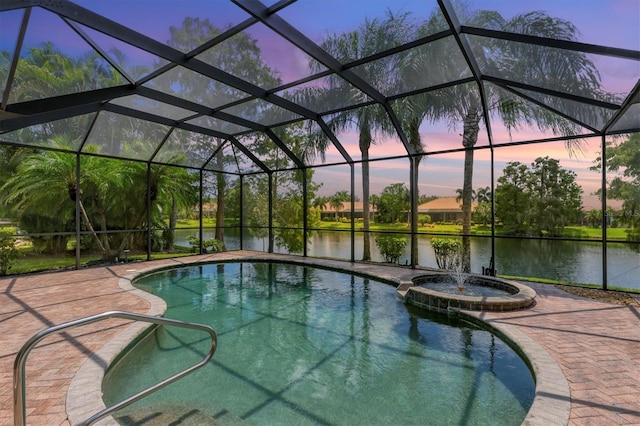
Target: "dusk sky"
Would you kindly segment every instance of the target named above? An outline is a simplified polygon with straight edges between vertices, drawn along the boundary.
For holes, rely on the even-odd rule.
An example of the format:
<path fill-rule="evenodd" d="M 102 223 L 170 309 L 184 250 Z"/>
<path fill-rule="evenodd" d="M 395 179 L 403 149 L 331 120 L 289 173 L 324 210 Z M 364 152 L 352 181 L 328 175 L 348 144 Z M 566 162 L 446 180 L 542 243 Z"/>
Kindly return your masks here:
<path fill-rule="evenodd" d="M 581 42 L 636 50 L 640 50 L 640 0 L 537 0 L 533 2 L 506 0 L 471 0 L 466 2 L 472 10 L 483 9 L 499 11 L 505 19 L 534 8 L 573 22 L 581 31 Z M 169 26 L 180 26 L 185 17 L 197 17 L 208 20 L 221 27 L 235 25 L 250 16 L 228 1 L 214 0 L 135 0 L 78 0 L 78 4 L 162 42 L 170 39 Z M 409 12 L 418 20 L 426 19 L 437 7 L 436 0 L 354 0 L 300 0 L 278 13 L 316 43 L 320 43 L 329 34 L 354 30 L 366 18 L 382 17 L 391 6 L 394 13 Z M 593 205 L 598 201 L 588 195 L 600 186 L 600 174 L 588 170 L 599 151 L 600 138 L 592 138 L 583 142 L 583 156 L 569 157 L 563 142 L 495 149 L 497 176 L 508 161 L 532 162 L 538 156 L 550 156 L 561 160 L 561 165 L 576 172 L 585 191 L 585 205 Z M 259 43 L 265 64 L 277 71 L 285 83 L 310 75 L 307 55 L 259 24 L 247 30 Z M 63 53 L 75 55 L 89 50 L 85 42 L 62 21 L 47 11 L 35 7 L 25 39 L 25 47 L 52 40 Z M 462 153 L 428 157 L 421 163 L 420 192 L 424 194 L 453 195 L 462 185 Z M 640 74 L 640 62 L 588 55 L 599 69 L 603 88 L 608 92 L 626 95 L 638 81 Z M 451 128 L 450 122 L 424 123 L 421 129 L 422 140 L 429 151 L 459 148 L 461 127 Z M 408 160 L 393 160 L 372 164 L 372 193 L 378 193 L 388 184 L 408 181 Z M 348 167 L 340 166 L 317 170 L 316 178 L 325 182 L 322 191 L 326 195 L 348 188 Z M 0 51 L 13 49 L 22 11 L 11 11 L 0 14 Z M 491 123 L 495 144 L 553 136 L 541 133 L 537 128 L 523 128 L 509 135 L 497 120 Z M 124 51 L 134 64 L 151 64 L 157 58 L 103 36 L 93 30 L 90 34 L 107 51 L 114 47 Z M 370 156 L 376 158 L 406 154 L 397 138 L 378 137 Z M 489 186 L 489 150 L 476 152 L 474 187 Z M 360 159 L 356 129 L 336 135 L 354 159 Z M 477 145 L 487 145 L 487 135 L 481 134 Z M 335 162 L 335 150 L 327 153 L 328 162 Z M 276 3 L 272 0 L 263 3 Z"/>

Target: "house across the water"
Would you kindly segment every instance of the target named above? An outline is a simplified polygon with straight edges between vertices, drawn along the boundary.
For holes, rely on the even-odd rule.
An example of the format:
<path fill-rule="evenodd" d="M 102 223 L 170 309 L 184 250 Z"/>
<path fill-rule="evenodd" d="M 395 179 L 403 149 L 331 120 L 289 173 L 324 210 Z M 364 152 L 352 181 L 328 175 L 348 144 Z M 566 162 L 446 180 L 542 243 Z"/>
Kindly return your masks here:
<path fill-rule="evenodd" d="M 443 197 L 427 202 L 418 206 L 418 214 L 429 214 L 432 222 L 444 222 L 461 223 L 463 219 L 462 202 L 457 199 L 457 197 Z M 477 206 L 477 202 L 472 202 L 471 208 L 473 212 Z"/>

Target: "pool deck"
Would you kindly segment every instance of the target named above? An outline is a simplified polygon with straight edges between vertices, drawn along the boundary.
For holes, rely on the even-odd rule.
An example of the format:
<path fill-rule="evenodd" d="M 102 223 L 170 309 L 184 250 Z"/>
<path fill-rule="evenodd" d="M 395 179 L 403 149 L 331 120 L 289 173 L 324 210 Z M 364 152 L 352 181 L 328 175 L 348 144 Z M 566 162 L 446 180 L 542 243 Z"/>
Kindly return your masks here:
<path fill-rule="evenodd" d="M 500 313 L 486 312 L 471 314 L 490 324 L 518 343 L 528 355 L 533 353 L 532 363 L 542 387 L 536 389 L 536 401 L 526 423 L 545 425 L 559 424 L 582 425 L 640 425 L 640 308 L 602 303 L 568 294 L 552 286 L 526 283 L 538 293 L 536 306 L 526 310 Z M 0 425 L 13 425 L 13 364 L 18 350 L 35 333 L 50 326 L 110 310 L 119 310 L 155 314 L 158 308 L 153 301 L 139 297 L 136 291 L 121 285 L 131 276 L 143 270 L 213 260 L 269 258 L 309 261 L 319 266 L 341 265 L 363 273 L 403 282 L 418 274 L 417 270 L 379 265 L 342 262 L 241 251 L 85 269 L 71 271 L 0 278 L 0 418 Z M 31 352 L 27 366 L 27 417 L 29 425 L 69 425 L 66 403 L 67 393 L 73 380 L 76 394 L 78 390 L 78 372 L 92 365 L 101 370 L 106 367 L 109 359 L 102 356 L 107 343 L 131 328 L 129 321 L 108 320 L 53 335 L 43 341 Z M 98 354 L 87 361 L 96 350 Z"/>

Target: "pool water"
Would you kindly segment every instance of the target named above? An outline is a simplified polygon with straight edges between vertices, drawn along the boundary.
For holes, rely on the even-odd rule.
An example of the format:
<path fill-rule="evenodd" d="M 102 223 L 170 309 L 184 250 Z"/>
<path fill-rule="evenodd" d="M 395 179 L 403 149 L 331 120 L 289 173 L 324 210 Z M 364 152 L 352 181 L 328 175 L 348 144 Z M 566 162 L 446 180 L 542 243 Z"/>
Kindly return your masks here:
<path fill-rule="evenodd" d="M 413 424 L 520 425 L 534 398 L 535 384 L 530 372 L 520 357 L 506 344 L 490 333 L 460 320 L 414 310 L 397 300 L 393 286 L 362 277 L 321 269 L 277 263 L 244 262 L 201 265 L 163 271 L 140 279 L 136 285 L 163 298 L 168 304 L 167 317 L 209 324 L 218 332 L 218 349 L 209 365 L 123 410 L 124 414 L 147 409 L 162 411 L 163 407 L 185 407 L 186 412 L 206 413 L 219 424 L 274 425 L 336 424 L 347 425 L 366 425 Z M 111 404 L 202 359 L 208 349 L 209 339 L 204 333 L 176 328 L 162 328 L 143 340 L 108 372 L 103 383 L 105 403 Z"/>
<path fill-rule="evenodd" d="M 460 291 L 456 282 L 450 281 L 435 281 L 421 284 L 422 287 L 436 291 L 449 294 L 484 297 L 502 297 L 509 296 L 511 293 L 501 289 L 489 286 L 479 285 L 471 283 L 463 283 L 463 291 Z"/>

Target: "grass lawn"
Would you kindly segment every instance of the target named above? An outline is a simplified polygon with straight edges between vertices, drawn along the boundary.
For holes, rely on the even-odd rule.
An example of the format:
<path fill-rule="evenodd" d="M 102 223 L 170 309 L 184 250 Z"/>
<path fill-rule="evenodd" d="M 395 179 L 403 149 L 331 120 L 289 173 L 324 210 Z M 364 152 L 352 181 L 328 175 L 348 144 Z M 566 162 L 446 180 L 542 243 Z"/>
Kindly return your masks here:
<path fill-rule="evenodd" d="M 570 226 L 565 228 L 565 233 L 572 237 L 574 236 L 580 238 L 598 239 L 602 239 L 602 230 L 599 228 L 595 228 L 583 226 Z M 607 240 L 617 240 L 626 241 L 627 235 L 625 228 L 607 228 Z"/>
<path fill-rule="evenodd" d="M 176 229 L 185 228 L 187 229 L 192 228 L 199 228 L 201 222 L 197 219 L 178 219 L 176 225 Z M 203 218 L 203 227 L 207 228 L 210 227 L 215 227 L 216 222 L 214 218 Z M 168 227 L 168 222 L 167 225 Z"/>
<path fill-rule="evenodd" d="M 572 238 L 594 239 L 597 240 L 602 238 L 602 232 L 600 228 L 596 228 L 583 226 L 566 226 L 563 237 Z M 454 224 L 428 224 L 418 227 L 418 233 L 437 234 L 458 234 L 462 232 L 462 226 Z M 370 230 L 374 232 L 397 232 L 410 233 L 410 226 L 406 223 L 387 224 L 379 223 L 371 223 Z M 321 221 L 315 228 L 322 230 L 339 230 L 348 231 L 352 228 L 350 222 Z M 607 228 L 607 239 L 623 242 L 627 240 L 626 228 Z M 177 229 L 198 229 L 200 224 L 198 219 L 178 219 L 176 226 Z M 480 235 L 491 235 L 491 229 L 490 225 L 485 226 L 481 225 L 472 225 L 471 234 Z M 215 218 L 203 218 L 203 228 L 215 228 Z M 18 233 L 17 228 L 10 226 L 4 227 L 0 226 L 0 232 L 4 231 L 13 234 Z M 233 219 L 225 219 L 225 226 L 232 226 L 239 225 L 239 220 Z M 363 228 L 362 221 L 356 221 L 355 227 L 356 231 L 362 231 Z M 496 235 L 502 235 L 500 227 L 496 227 Z M 74 240 L 70 239 L 69 244 L 72 244 Z"/>
<path fill-rule="evenodd" d="M 28 254 L 23 254 L 12 263 L 12 266 L 7 273 L 12 274 L 20 274 L 44 271 L 48 271 L 60 268 L 73 267 L 76 265 L 75 255 L 50 255 Z M 102 256 L 96 255 L 97 256 L 84 257 L 80 258 L 82 263 L 99 260 Z"/>
<path fill-rule="evenodd" d="M 200 224 L 199 219 L 178 219 L 176 225 L 176 229 L 186 229 L 199 228 Z M 216 223 L 215 218 L 203 218 L 203 228 L 211 228 L 215 227 Z M 225 218 L 225 226 L 232 226 L 239 225 L 239 220 L 231 218 Z M 168 226 L 168 223 L 165 224 Z"/>
<path fill-rule="evenodd" d="M 155 252 L 151 253 L 151 259 L 154 260 L 181 257 L 196 255 L 196 253 L 189 251 L 175 251 L 173 252 Z M 129 260 L 139 260 L 146 261 L 147 257 L 146 254 L 137 255 L 129 256 Z"/>
<path fill-rule="evenodd" d="M 33 253 L 31 246 L 23 246 L 19 248 L 20 256 L 12 262 L 12 265 L 7 274 L 12 275 L 55 270 L 61 268 L 72 268 L 76 266 L 75 253 L 69 252 L 65 254 L 41 254 Z M 170 252 L 152 253 L 151 256 L 152 260 L 194 255 L 190 248 L 177 247 L 175 251 Z M 91 262 L 99 262 L 103 257 L 97 253 L 93 254 L 81 254 L 80 265 L 85 265 Z M 147 253 L 135 253 L 128 256 L 129 261 L 143 260 L 147 260 Z"/>
<path fill-rule="evenodd" d="M 567 226 L 565 230 L 563 237 L 570 238 L 575 238 L 592 239 L 597 240 L 602 238 L 602 232 L 600 228 L 594 228 L 583 226 Z M 418 232 L 430 234 L 458 234 L 462 232 L 462 225 L 450 224 L 441 224 L 428 224 L 418 227 Z M 369 229 L 374 232 L 378 231 L 383 232 L 395 231 L 406 233 L 410 233 L 410 226 L 405 223 L 390 224 L 372 223 Z M 352 228 L 349 222 L 320 221 L 316 228 L 322 230 L 339 230 L 348 231 Z M 627 234 L 625 228 L 610 228 L 606 231 L 608 240 L 617 240 L 622 242 L 626 241 Z M 477 235 L 491 235 L 491 229 L 490 225 L 473 225 L 471 229 L 471 233 Z M 355 225 L 355 231 L 362 231 L 363 227 L 362 222 L 357 221 Z M 496 235 L 506 235 L 501 232 L 500 227 L 496 227 Z"/>
<path fill-rule="evenodd" d="M 462 225 L 447 224 L 429 224 L 431 225 L 419 226 L 418 228 L 418 232 L 445 234 L 454 234 L 462 232 Z M 385 223 L 372 223 L 370 226 L 370 231 L 377 232 L 391 232 L 395 231 L 398 232 L 409 233 L 411 230 L 410 226 L 406 223 L 387 224 Z M 322 230 L 340 230 L 349 231 L 352 225 L 348 222 L 341 222 L 321 221 L 316 228 Z M 356 231 L 363 231 L 363 226 L 362 222 L 356 222 L 355 227 Z M 479 226 L 478 228 L 483 228 Z"/>
<path fill-rule="evenodd" d="M 602 236 L 602 229 L 583 226 L 569 226 L 565 228 L 564 237 L 571 238 L 600 239 Z M 437 234 L 458 234 L 462 232 L 462 226 L 454 224 L 427 224 L 418 227 L 418 233 Z M 406 223 L 387 224 L 385 223 L 371 223 L 370 230 L 374 232 L 397 232 L 410 233 L 410 226 Z M 321 221 L 315 228 L 322 230 L 339 230 L 348 231 L 352 228 L 350 222 Z M 626 241 L 627 234 L 625 228 L 609 228 L 607 231 L 607 236 L 609 240 Z M 200 225 L 199 220 L 195 219 L 178 219 L 176 226 L 177 229 L 198 229 Z M 472 225 L 471 234 L 480 235 L 491 235 L 491 229 L 490 225 L 485 226 L 481 225 Z M 215 218 L 203 218 L 203 228 L 215 228 Z M 230 226 L 239 225 L 239 220 L 233 219 L 225 219 L 225 226 Z M 12 234 L 17 232 L 16 227 L 0 227 L 0 231 L 3 230 Z M 356 231 L 362 231 L 363 226 L 361 221 L 356 221 L 355 227 Z M 502 235 L 499 227 L 495 229 L 497 235 Z"/>

